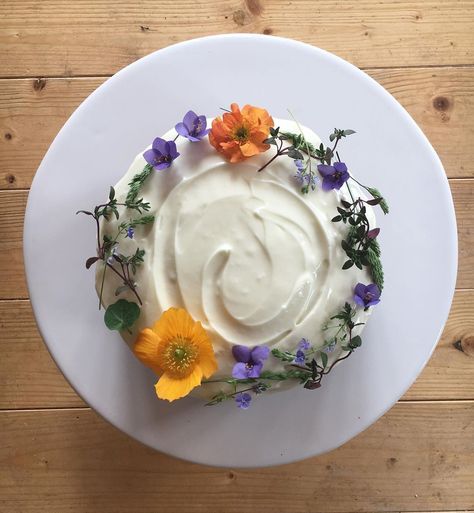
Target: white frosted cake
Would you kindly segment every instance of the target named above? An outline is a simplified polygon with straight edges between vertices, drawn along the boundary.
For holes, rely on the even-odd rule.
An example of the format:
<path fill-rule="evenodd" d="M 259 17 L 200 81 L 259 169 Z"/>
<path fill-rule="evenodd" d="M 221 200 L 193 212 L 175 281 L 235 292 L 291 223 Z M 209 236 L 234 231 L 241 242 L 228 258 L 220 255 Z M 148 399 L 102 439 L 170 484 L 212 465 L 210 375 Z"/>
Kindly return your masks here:
<path fill-rule="evenodd" d="M 360 345 L 360 333 L 373 305 L 379 301 L 382 277 L 373 206 L 383 201 L 375 189 L 361 188 L 335 153 L 331 155 L 313 131 L 289 120 L 270 118 L 266 111 L 248 106 L 240 110 L 236 105 L 222 118 L 205 119 L 189 112 L 181 124 L 166 133 L 135 158 L 127 172 L 113 188 L 105 215 L 99 216 L 102 245 L 97 255 L 96 288 L 108 313 L 107 326 L 119 330 L 139 358 L 162 379 L 157 395 L 172 401 L 191 392 L 215 404 L 233 398 L 241 408 L 247 408 L 254 394 L 302 383 L 307 389 L 318 388 L 325 373 Z M 339 130 L 332 139 L 335 143 L 354 132 Z"/>

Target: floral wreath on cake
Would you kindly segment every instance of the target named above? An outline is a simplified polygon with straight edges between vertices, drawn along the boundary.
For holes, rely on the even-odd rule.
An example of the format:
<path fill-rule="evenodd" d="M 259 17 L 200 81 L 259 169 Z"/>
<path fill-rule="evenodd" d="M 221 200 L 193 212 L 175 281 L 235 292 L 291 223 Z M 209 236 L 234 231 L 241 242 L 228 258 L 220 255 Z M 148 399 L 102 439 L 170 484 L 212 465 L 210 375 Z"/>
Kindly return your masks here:
<path fill-rule="evenodd" d="M 361 336 L 353 334 L 353 329 L 365 323 L 354 323 L 358 307 L 366 310 L 379 303 L 384 279 L 378 240 L 379 228 L 370 226 L 366 213 L 366 205 L 379 205 L 385 215 L 390 209 L 378 189 L 363 185 L 351 175 L 345 162 L 341 161 L 337 148 L 341 140 L 353 134 L 354 130 L 335 129 L 329 136 L 330 146 L 315 147 L 306 140 L 298 123 L 299 133 L 282 132 L 265 109 L 247 105 L 241 108 L 233 102 L 231 108 L 212 121 L 212 127 L 208 129 L 206 116 L 189 111 L 175 127 L 177 135 L 172 141 L 157 137 L 143 155 L 147 163 L 141 172 L 133 176 L 124 203 L 118 203 L 114 188 L 110 187 L 108 201 L 95 207 L 92 211 L 81 210 L 77 212 L 93 217 L 96 226 L 97 246 L 96 255 L 86 259 L 86 269 L 99 262 L 104 268 L 99 297 L 100 310 L 106 271 L 119 275 L 122 284 L 115 292 L 116 297 L 128 289 L 135 297 L 137 302 L 120 299 L 106 308 L 104 323 L 111 330 L 129 330 L 139 317 L 142 303 L 134 278 L 137 268 L 144 262 L 145 251 L 139 248 L 131 255 L 121 254 L 119 247 L 120 238 L 134 238 L 135 230 L 154 222 L 154 216 L 147 214 L 151 206 L 140 197 L 140 189 L 151 174 L 170 167 L 179 156 L 175 141 L 179 136 L 198 144 L 207 137 L 210 144 L 230 162 L 239 162 L 274 148 L 275 153 L 257 172 L 261 171 L 278 158 L 285 157 L 294 160 L 295 173 L 290 179 L 298 181 L 302 194 L 307 194 L 319 187 L 324 191 L 338 190 L 345 185 L 352 201 L 342 199 L 332 222 L 349 226 L 341 245 L 348 257 L 341 269 L 348 269 L 354 265 L 360 269 L 368 268 L 374 283 L 358 283 L 341 309 L 329 318 L 323 329 L 333 334 L 316 348 L 308 338 L 301 338 L 292 352 L 269 348 L 264 345 L 252 347 L 233 345 L 232 352 L 235 361 L 231 377 L 211 380 L 218 367 L 210 339 L 200 322 L 196 321 L 183 308 L 171 308 L 165 311 L 152 327 L 141 330 L 134 344 L 134 352 L 137 358 L 159 376 L 155 388 L 158 398 L 173 401 L 189 394 L 195 387 L 209 383 L 222 383 L 228 389 L 219 391 L 207 404 L 212 406 L 232 398 L 240 409 L 248 409 L 253 397 L 267 391 L 275 381 L 298 380 L 305 389 L 318 389 L 324 377 L 341 361 L 349 357 L 362 343 Z M 137 215 L 121 222 L 114 237 L 102 234 L 100 222 L 112 218 L 121 219 L 125 212 Z M 286 365 L 283 372 L 265 371 L 265 361 L 269 358 L 277 358 Z M 350 186 L 352 180 L 370 195 L 370 200 L 354 196 Z M 338 344 L 345 354 L 329 364 L 329 355 Z"/>

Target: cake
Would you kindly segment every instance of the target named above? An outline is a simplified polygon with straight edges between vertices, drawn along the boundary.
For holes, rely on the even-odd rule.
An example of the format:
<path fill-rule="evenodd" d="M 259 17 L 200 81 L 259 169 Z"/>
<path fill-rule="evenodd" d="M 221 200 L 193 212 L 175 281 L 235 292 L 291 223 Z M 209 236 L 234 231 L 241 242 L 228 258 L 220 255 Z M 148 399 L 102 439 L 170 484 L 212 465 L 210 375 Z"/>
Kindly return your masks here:
<path fill-rule="evenodd" d="M 339 158 L 338 142 L 355 132 L 335 129 L 328 148 L 311 129 L 301 126 L 296 120 L 274 119 L 262 108 L 232 104 L 231 110 L 211 119 L 188 112 L 181 123 L 158 138 L 134 159 L 127 172 L 110 191 L 108 202 L 87 213 L 96 219 L 100 230 L 98 254 L 88 259 L 87 268 L 96 263 L 96 289 L 105 310 L 106 326 L 119 331 L 139 359 L 158 376 L 157 397 L 171 401 L 192 394 L 213 405 L 232 398 L 244 410 L 256 394 L 302 385 L 307 389 L 319 389 L 324 375 L 361 345 L 361 333 L 373 306 L 379 302 L 383 283 L 374 207 L 379 204 L 386 213 L 387 205 L 377 190 L 361 185 Z"/>

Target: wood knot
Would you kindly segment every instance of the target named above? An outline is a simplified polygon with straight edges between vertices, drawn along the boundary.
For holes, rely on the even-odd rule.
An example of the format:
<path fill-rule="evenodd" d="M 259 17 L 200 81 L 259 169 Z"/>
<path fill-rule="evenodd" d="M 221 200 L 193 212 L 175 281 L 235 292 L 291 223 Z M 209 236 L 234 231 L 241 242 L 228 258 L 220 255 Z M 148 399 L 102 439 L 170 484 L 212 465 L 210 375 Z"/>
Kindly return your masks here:
<path fill-rule="evenodd" d="M 467 336 L 463 338 L 454 342 L 453 345 L 454 347 L 468 356 L 474 356 L 474 336 Z"/>
<path fill-rule="evenodd" d="M 258 16 L 262 14 L 263 10 L 263 8 L 259 1 L 260 0 L 245 0 L 245 3 L 250 13 L 256 16 Z"/>
<path fill-rule="evenodd" d="M 40 91 L 44 89 L 46 85 L 46 79 L 42 78 L 37 78 L 33 83 L 33 87 L 35 91 Z"/>
<path fill-rule="evenodd" d="M 16 177 L 12 174 L 7 174 L 5 177 L 7 183 L 10 184 L 14 184 L 16 180 Z"/>
<path fill-rule="evenodd" d="M 235 473 L 231 471 L 228 474 L 228 479 L 231 480 L 235 479 Z"/>
<path fill-rule="evenodd" d="M 450 108 L 451 104 L 448 98 L 444 96 L 438 96 L 433 99 L 433 107 L 437 110 L 443 112 L 447 111 Z"/>
<path fill-rule="evenodd" d="M 245 12 L 243 10 L 239 9 L 233 13 L 233 19 L 236 24 L 242 26 L 245 24 L 245 20 L 246 16 Z"/>
<path fill-rule="evenodd" d="M 387 468 L 393 468 L 398 461 L 397 458 L 393 457 L 389 458 L 386 461 Z"/>
<path fill-rule="evenodd" d="M 151 31 L 150 30 L 149 26 L 141 25 L 140 24 L 140 30 L 143 32 Z"/>
<path fill-rule="evenodd" d="M 6 132 L 4 135 L 4 138 L 7 140 L 12 140 L 13 136 L 10 132 Z"/>
<path fill-rule="evenodd" d="M 273 33 L 273 29 L 269 28 L 265 28 L 263 31 L 263 34 L 268 35 L 272 35 Z"/>

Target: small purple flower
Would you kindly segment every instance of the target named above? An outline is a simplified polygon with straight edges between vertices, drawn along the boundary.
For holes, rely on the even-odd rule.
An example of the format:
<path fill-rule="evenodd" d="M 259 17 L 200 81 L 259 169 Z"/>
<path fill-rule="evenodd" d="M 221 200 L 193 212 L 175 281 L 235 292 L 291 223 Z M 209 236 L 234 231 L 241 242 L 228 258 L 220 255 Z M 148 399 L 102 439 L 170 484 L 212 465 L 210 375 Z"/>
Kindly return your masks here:
<path fill-rule="evenodd" d="M 252 399 L 249 393 L 240 393 L 235 396 L 235 403 L 236 401 L 238 407 L 242 409 L 248 409 L 250 405 Z"/>
<path fill-rule="evenodd" d="M 294 359 L 294 363 L 299 364 L 301 365 L 305 363 L 305 355 L 304 351 L 300 350 L 298 350 L 296 354 L 296 358 Z"/>
<path fill-rule="evenodd" d="M 248 347 L 240 345 L 235 345 L 232 349 L 233 356 L 237 362 L 233 367 L 232 376 L 237 379 L 259 378 L 259 377 L 263 367 L 263 361 L 267 359 L 269 355 L 270 349 L 265 346 L 257 346 L 252 349 Z"/>
<path fill-rule="evenodd" d="M 116 244 L 112 249 L 108 258 L 107 257 L 107 262 L 108 264 L 113 265 L 115 262 L 114 255 L 118 255 L 118 247 Z"/>
<path fill-rule="evenodd" d="M 335 162 L 332 166 L 321 164 L 317 166 L 319 172 L 323 178 L 322 185 L 322 190 L 327 191 L 334 189 L 340 189 L 344 183 L 348 180 L 350 176 L 347 170 L 346 164 L 342 162 Z"/>
<path fill-rule="evenodd" d="M 301 159 L 297 159 L 293 161 L 298 170 L 299 171 L 303 171 L 305 169 L 305 165 Z"/>
<path fill-rule="evenodd" d="M 299 184 L 303 185 L 307 180 L 304 168 L 299 168 L 294 176 L 294 177 Z"/>
<path fill-rule="evenodd" d="M 133 227 L 129 226 L 126 233 L 126 237 L 131 238 L 129 239 L 133 239 L 134 235 L 134 231 Z"/>
<path fill-rule="evenodd" d="M 336 346 L 336 342 L 334 339 L 328 346 L 324 348 L 324 350 L 326 353 L 330 353 L 334 352 Z"/>
<path fill-rule="evenodd" d="M 305 351 L 309 350 L 311 346 L 310 342 L 307 339 L 303 338 L 302 338 L 298 344 L 298 349 Z"/>
<path fill-rule="evenodd" d="M 161 170 L 170 167 L 173 160 L 177 158 L 180 155 L 177 151 L 176 145 L 174 141 L 166 141 L 163 139 L 158 137 L 153 141 L 152 148 L 144 152 L 143 155 L 148 164 L 152 165 L 157 170 Z"/>
<path fill-rule="evenodd" d="M 176 124 L 175 129 L 179 135 L 184 137 L 193 142 L 197 142 L 201 140 L 209 133 L 210 129 L 207 128 L 207 121 L 204 115 L 197 116 L 191 109 L 185 115 L 182 122 Z"/>
<path fill-rule="evenodd" d="M 377 285 L 373 284 L 365 285 L 359 282 L 354 289 L 354 300 L 356 304 L 365 308 L 366 309 L 371 306 L 377 305 L 380 301 L 380 296 L 381 292 Z"/>

